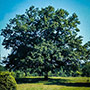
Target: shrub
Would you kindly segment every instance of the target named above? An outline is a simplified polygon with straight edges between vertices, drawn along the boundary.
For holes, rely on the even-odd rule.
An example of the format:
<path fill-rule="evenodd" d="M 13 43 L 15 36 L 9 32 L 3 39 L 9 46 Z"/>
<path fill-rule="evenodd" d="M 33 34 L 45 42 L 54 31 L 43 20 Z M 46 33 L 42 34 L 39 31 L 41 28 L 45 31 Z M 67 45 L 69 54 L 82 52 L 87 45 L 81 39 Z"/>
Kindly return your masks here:
<path fill-rule="evenodd" d="M 17 86 L 16 82 L 14 78 L 11 74 L 10 72 L 6 72 L 2 71 L 4 72 L 0 72 L 0 90 L 17 90 Z"/>
<path fill-rule="evenodd" d="M 15 78 L 24 78 L 25 77 L 25 73 L 22 71 L 17 70 L 16 72 L 15 70 Z"/>
<path fill-rule="evenodd" d="M 12 71 L 10 72 L 13 77 L 16 78 L 16 73 Z"/>

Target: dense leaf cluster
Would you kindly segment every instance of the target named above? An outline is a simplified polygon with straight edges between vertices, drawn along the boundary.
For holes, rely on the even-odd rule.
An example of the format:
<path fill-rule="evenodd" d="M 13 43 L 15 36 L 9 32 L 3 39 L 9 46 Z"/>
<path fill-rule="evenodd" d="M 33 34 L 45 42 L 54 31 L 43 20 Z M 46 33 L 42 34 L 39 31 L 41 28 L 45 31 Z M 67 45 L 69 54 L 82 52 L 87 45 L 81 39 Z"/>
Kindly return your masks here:
<path fill-rule="evenodd" d="M 0 90 L 17 90 L 17 84 L 14 78 L 11 74 L 12 73 L 8 72 L 2 71 L 4 72 L 0 72 Z"/>
<path fill-rule="evenodd" d="M 59 9 L 55 10 L 54 7 L 50 6 L 43 8 L 39 9 L 34 7 L 35 6 L 31 6 L 28 10 L 26 10 L 25 14 L 21 15 L 16 15 L 16 17 L 10 20 L 10 21 L 9 25 L 8 23 L 5 29 L 2 29 L 2 34 L 4 37 L 3 44 L 7 50 L 8 49 L 11 48 L 12 50 L 11 54 L 10 54 L 4 62 L 8 68 L 13 69 L 20 69 L 25 70 L 28 68 L 32 68 L 32 71 L 35 71 L 42 74 L 46 74 L 50 71 L 54 72 L 53 71 L 61 66 L 63 66 L 67 67 L 72 66 L 74 69 L 74 65 L 76 68 L 79 63 L 79 60 L 84 60 L 90 57 L 86 53 L 86 52 L 88 53 L 87 45 L 82 45 L 82 36 L 78 36 L 79 28 L 77 27 L 80 23 L 79 19 L 78 21 L 78 16 L 74 13 L 70 16 L 68 12 L 67 11 L 63 9 Z"/>

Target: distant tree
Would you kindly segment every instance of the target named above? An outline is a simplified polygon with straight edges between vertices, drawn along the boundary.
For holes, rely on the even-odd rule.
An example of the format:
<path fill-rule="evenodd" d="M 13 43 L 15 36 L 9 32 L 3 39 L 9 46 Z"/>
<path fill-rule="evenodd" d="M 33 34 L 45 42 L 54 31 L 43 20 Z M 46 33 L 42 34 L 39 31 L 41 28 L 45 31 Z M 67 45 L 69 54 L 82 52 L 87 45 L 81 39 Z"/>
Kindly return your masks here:
<path fill-rule="evenodd" d="M 90 77 L 90 62 L 88 62 L 84 64 L 82 68 L 82 75 L 85 76 Z"/>
<path fill-rule="evenodd" d="M 59 66 L 71 67 L 75 69 L 76 66 L 78 66 L 80 60 L 85 58 L 83 52 L 87 49 L 83 50 L 82 40 L 82 36 L 77 36 L 78 32 L 80 31 L 77 26 L 80 24 L 80 20 L 79 22 L 78 17 L 74 12 L 70 17 L 69 14 L 66 10 L 62 9 L 59 9 L 55 10 L 54 7 L 50 6 L 43 8 L 42 8 L 39 10 L 38 8 L 34 8 L 34 6 L 32 6 L 27 10 L 26 10 L 25 14 L 21 15 L 16 15 L 16 17 L 10 20 L 10 21 L 9 25 L 8 23 L 5 29 L 2 29 L 2 35 L 4 38 L 3 42 L 3 46 L 7 49 L 11 48 L 12 49 L 11 54 L 10 53 L 5 61 L 4 59 L 4 62 L 9 69 L 17 70 L 21 69 L 25 71 L 27 68 L 31 68 L 32 70 L 32 72 L 37 72 L 40 74 L 44 75 L 46 80 L 48 77 L 48 72 L 51 71 L 51 72 L 56 71 L 54 70 L 61 67 Z"/>
<path fill-rule="evenodd" d="M 1 65 L 0 66 L 0 71 L 5 71 L 5 67 Z"/>

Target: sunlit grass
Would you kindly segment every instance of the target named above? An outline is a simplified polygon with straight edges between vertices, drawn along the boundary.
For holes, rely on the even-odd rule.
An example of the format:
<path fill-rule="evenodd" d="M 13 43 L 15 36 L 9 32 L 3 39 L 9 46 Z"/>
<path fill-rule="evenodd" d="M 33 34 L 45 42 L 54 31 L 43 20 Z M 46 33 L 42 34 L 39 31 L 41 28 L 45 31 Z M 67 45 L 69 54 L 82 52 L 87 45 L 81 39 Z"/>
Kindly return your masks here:
<path fill-rule="evenodd" d="M 64 82 L 71 83 L 90 83 L 90 77 L 52 77 L 50 78 L 59 79 L 64 79 L 67 80 L 63 82 L 66 83 Z"/>
<path fill-rule="evenodd" d="M 80 86 L 78 85 L 81 84 L 79 85 L 83 84 L 81 83 L 90 84 L 90 76 L 89 78 L 87 77 L 49 77 L 50 79 L 48 81 L 42 80 L 42 77 L 27 77 L 27 79 L 25 80 L 31 79 L 32 81 L 35 80 L 36 80 L 36 81 L 32 83 L 32 82 L 23 83 L 23 81 L 21 85 L 21 83 L 17 85 L 18 90 L 90 90 L 90 86 L 82 86 L 84 85 Z M 74 85 L 75 84 L 77 85 Z"/>
<path fill-rule="evenodd" d="M 90 87 L 75 87 L 69 86 L 65 86 L 59 85 L 61 86 L 55 85 L 45 85 L 31 84 L 18 84 L 18 90 L 90 90 Z"/>

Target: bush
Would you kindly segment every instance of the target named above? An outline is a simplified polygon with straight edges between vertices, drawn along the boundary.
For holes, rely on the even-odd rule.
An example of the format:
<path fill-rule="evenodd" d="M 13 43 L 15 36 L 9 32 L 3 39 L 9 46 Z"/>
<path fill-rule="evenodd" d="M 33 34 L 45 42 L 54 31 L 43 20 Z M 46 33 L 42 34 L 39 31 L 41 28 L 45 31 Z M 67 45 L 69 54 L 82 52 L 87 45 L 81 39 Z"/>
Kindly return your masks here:
<path fill-rule="evenodd" d="M 12 71 L 10 72 L 13 77 L 16 78 L 16 73 Z"/>
<path fill-rule="evenodd" d="M 14 78 L 11 74 L 10 72 L 6 72 L 2 71 L 4 72 L 0 72 L 0 90 L 17 90 L 17 86 L 16 82 Z"/>
<path fill-rule="evenodd" d="M 15 78 L 24 78 L 25 77 L 25 73 L 21 71 L 17 70 L 16 72 L 15 70 Z"/>

